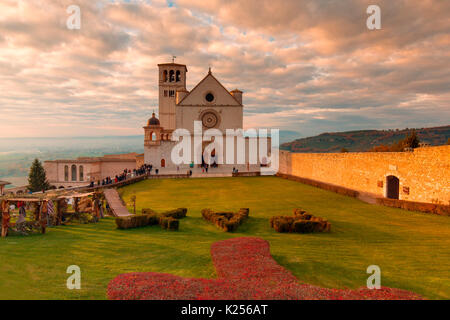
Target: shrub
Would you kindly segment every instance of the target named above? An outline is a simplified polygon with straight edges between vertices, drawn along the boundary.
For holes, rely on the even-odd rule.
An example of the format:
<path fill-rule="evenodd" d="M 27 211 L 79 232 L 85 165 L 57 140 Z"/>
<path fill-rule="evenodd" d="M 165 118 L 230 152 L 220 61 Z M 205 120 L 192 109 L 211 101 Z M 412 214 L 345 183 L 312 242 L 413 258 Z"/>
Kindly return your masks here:
<path fill-rule="evenodd" d="M 147 216 L 145 215 L 132 215 L 134 216 L 118 217 L 115 220 L 118 229 L 124 229 L 137 228 L 147 224 Z"/>
<path fill-rule="evenodd" d="M 161 215 L 165 217 L 171 217 L 177 219 L 181 219 L 186 217 L 187 213 L 187 209 L 185 208 L 180 208 L 172 210 L 162 213 Z"/>
<path fill-rule="evenodd" d="M 148 208 L 144 208 L 143 210 L 142 208 L 142 214 L 158 214 L 153 210 Z"/>
<path fill-rule="evenodd" d="M 179 223 L 178 219 L 181 218 L 186 217 L 187 209 L 185 208 L 181 208 L 173 210 L 160 214 L 156 213 L 154 210 L 146 208 L 147 209 L 142 209 L 142 215 L 132 215 L 124 217 L 117 217 L 116 222 L 117 228 L 122 229 L 138 228 L 146 226 L 159 225 L 164 229 L 173 230 L 179 230 Z"/>
<path fill-rule="evenodd" d="M 275 218 L 273 221 L 273 227 L 276 231 L 281 233 L 288 232 L 292 232 L 293 228 L 294 218 L 292 217 L 278 216 L 280 217 L 273 217 Z"/>
<path fill-rule="evenodd" d="M 304 215 L 306 212 L 306 211 L 299 208 L 297 208 L 293 210 L 294 215 L 295 217 Z"/>
<path fill-rule="evenodd" d="M 147 215 L 148 219 L 148 225 L 158 225 L 159 223 L 159 218 L 160 218 L 158 214 L 154 213 L 153 214 L 149 214 Z"/>
<path fill-rule="evenodd" d="M 202 210 L 201 211 L 202 217 L 206 220 L 211 220 L 211 218 L 214 214 L 214 212 L 210 209 L 204 209 Z"/>
<path fill-rule="evenodd" d="M 163 229 L 171 230 L 176 231 L 179 229 L 179 220 L 176 219 L 171 217 L 160 217 L 160 224 Z"/>
<path fill-rule="evenodd" d="M 144 214 L 140 215 L 132 215 L 124 217 L 117 217 L 115 220 L 116 224 L 119 229 L 124 229 L 137 228 L 151 225 L 155 225 L 159 224 L 159 216 L 156 214 Z"/>
<path fill-rule="evenodd" d="M 231 212 L 215 212 L 210 209 L 203 209 L 201 212 L 204 219 L 211 222 L 221 229 L 226 232 L 233 232 L 248 218 L 249 214 L 249 208 L 241 208 L 237 213 Z"/>
<path fill-rule="evenodd" d="M 296 220 L 293 224 L 293 231 L 297 233 L 310 233 L 314 232 L 316 222 L 312 221 L 304 220 Z"/>
<path fill-rule="evenodd" d="M 294 217 L 284 216 L 275 216 L 270 219 L 270 226 L 278 232 L 282 233 L 291 232 L 301 233 L 324 232 L 330 232 L 331 228 L 331 224 L 327 220 L 320 217 L 317 217 L 307 213 L 303 209 L 296 208 L 294 211 Z"/>

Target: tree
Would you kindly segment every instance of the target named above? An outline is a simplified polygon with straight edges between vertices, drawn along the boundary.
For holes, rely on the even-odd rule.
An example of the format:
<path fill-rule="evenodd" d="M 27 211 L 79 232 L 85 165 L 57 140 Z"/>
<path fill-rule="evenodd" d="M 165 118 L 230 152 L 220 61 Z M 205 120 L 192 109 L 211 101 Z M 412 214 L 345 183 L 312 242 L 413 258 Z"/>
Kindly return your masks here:
<path fill-rule="evenodd" d="M 418 148 L 419 146 L 420 141 L 415 130 L 412 130 L 411 135 L 409 135 L 402 141 L 403 143 L 403 148 Z"/>
<path fill-rule="evenodd" d="M 402 152 L 407 148 L 418 148 L 419 146 L 420 141 L 414 128 L 411 132 L 411 134 L 407 134 L 407 136 L 403 139 L 393 143 L 391 146 L 381 145 L 373 147 L 370 151 L 375 152 Z"/>
<path fill-rule="evenodd" d="M 30 168 L 29 176 L 28 180 L 29 186 L 27 187 L 31 190 L 29 191 L 35 192 L 47 190 L 51 187 L 46 177 L 45 169 L 43 167 L 40 161 L 36 158 L 33 162 Z"/>

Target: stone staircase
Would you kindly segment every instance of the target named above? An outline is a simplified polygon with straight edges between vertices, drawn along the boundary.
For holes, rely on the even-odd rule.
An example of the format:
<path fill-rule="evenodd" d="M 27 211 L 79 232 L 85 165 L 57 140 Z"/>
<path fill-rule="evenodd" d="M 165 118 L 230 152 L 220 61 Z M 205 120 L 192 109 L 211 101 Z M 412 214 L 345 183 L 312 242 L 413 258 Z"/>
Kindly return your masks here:
<path fill-rule="evenodd" d="M 105 197 L 114 216 L 119 217 L 129 216 L 132 215 L 127 209 L 125 205 L 123 203 L 116 189 L 111 188 L 109 189 L 105 189 L 104 192 Z"/>

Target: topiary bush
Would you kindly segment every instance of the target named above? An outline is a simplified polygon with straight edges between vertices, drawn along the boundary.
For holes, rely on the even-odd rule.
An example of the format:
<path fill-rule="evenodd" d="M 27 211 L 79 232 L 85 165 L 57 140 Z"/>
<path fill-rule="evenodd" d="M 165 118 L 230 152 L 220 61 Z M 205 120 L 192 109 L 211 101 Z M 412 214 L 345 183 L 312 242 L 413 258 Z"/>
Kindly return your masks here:
<path fill-rule="evenodd" d="M 248 218 L 249 214 L 249 208 L 241 208 L 237 213 L 233 212 L 215 212 L 210 209 L 203 209 L 201 212 L 204 219 L 211 222 L 221 229 L 226 232 L 231 232 L 236 231 L 239 226 Z"/>
<path fill-rule="evenodd" d="M 275 229 L 275 231 L 282 233 L 286 233 L 290 232 L 301 233 L 324 232 L 331 232 L 331 224 L 327 220 L 320 217 L 316 217 L 310 214 L 306 213 L 306 211 L 296 208 L 298 209 L 294 209 L 294 217 L 284 216 L 275 216 L 270 219 L 270 226 Z"/>
<path fill-rule="evenodd" d="M 179 228 L 179 220 L 171 217 L 162 217 L 164 216 L 160 217 L 160 224 L 161 228 L 168 230 L 177 231 Z"/>
<path fill-rule="evenodd" d="M 145 209 L 142 209 L 141 213 L 144 214 L 157 214 L 156 211 L 153 210 L 148 208 L 143 208 Z"/>
<path fill-rule="evenodd" d="M 125 229 L 136 228 L 155 225 L 160 225 L 163 229 L 172 230 L 179 230 L 179 221 L 178 219 L 186 217 L 187 212 L 187 208 L 181 208 L 173 210 L 160 214 L 156 213 L 153 209 L 142 209 L 143 214 L 139 215 L 132 215 L 124 217 L 118 217 L 115 219 L 116 225 L 118 229 Z"/>
<path fill-rule="evenodd" d="M 187 213 L 187 208 L 180 208 L 172 210 L 162 213 L 161 216 L 167 217 L 171 217 L 177 219 L 181 219 L 186 217 Z"/>
<path fill-rule="evenodd" d="M 115 220 L 118 229 L 125 229 L 136 228 L 146 226 L 148 225 L 148 220 L 149 220 L 147 215 L 129 215 L 131 216 L 121 217 L 117 217 Z"/>

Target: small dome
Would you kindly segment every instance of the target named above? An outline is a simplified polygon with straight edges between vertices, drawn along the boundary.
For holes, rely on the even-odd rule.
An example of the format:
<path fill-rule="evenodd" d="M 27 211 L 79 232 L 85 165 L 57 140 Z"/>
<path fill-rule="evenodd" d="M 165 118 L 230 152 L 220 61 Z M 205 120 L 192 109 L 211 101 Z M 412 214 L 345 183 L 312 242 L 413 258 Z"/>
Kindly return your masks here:
<path fill-rule="evenodd" d="M 149 126 L 151 125 L 155 125 L 159 126 L 160 125 L 160 121 L 156 118 L 155 113 L 153 113 L 152 116 L 153 117 L 148 120 L 148 124 Z"/>

